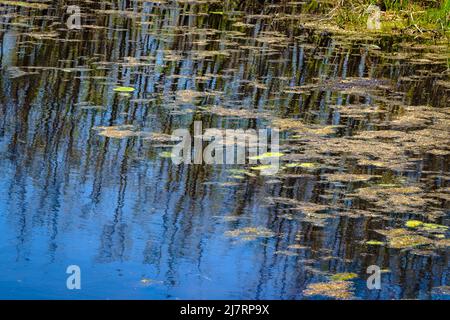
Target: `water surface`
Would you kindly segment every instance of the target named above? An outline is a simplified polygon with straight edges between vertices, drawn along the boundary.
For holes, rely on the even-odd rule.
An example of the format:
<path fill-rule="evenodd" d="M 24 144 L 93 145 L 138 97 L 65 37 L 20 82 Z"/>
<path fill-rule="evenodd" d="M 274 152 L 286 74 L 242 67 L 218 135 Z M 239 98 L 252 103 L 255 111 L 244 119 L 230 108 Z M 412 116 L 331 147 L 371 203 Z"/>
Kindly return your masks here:
<path fill-rule="evenodd" d="M 0 5 L 0 29 L 0 221 L 0 298 L 129 299 L 314 299 L 328 296 L 306 294 L 311 284 L 329 282 L 334 274 L 355 273 L 348 292 L 355 299 L 432 299 L 449 297 L 449 158 L 450 90 L 448 72 L 448 45 L 385 35 L 335 34 L 322 29 L 319 24 L 305 24 L 304 6 L 298 3 L 261 9 L 250 6 L 224 12 L 215 1 L 120 1 L 99 3 L 79 1 L 83 13 L 81 30 L 67 30 L 65 5 L 50 5 L 46 8 Z M 274 177 L 262 176 L 248 166 L 216 165 L 174 165 L 164 154 L 171 146 L 162 134 L 160 139 L 148 139 L 148 132 L 170 134 L 177 128 L 193 128 L 194 121 L 202 121 L 204 128 L 254 129 L 281 128 L 282 170 Z M 82 290 L 66 290 L 66 267 L 77 264 L 82 270 Z M 98 126 L 129 125 L 130 131 L 142 133 L 121 138 L 101 136 Z M 366 268 L 375 264 L 383 270 L 381 290 L 368 290 Z M 416 244 L 404 243 L 382 232 L 404 229 Z M 433 228 L 404 226 L 410 219 L 432 224 Z M 135 91 L 127 96 L 113 91 L 118 86 L 134 87 Z"/>

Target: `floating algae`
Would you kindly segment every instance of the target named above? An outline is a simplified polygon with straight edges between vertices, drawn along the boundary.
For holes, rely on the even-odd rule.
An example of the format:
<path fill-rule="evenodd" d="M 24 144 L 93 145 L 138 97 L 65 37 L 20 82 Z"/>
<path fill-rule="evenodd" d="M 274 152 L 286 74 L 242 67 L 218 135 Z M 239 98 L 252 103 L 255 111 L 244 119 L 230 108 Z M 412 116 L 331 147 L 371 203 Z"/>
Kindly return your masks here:
<path fill-rule="evenodd" d="M 423 231 L 433 233 L 445 233 L 449 228 L 449 227 L 442 225 L 431 223 L 426 223 L 416 220 L 410 220 L 405 223 L 406 227 L 419 230 L 419 231 Z"/>
<path fill-rule="evenodd" d="M 433 241 L 423 236 L 414 233 L 404 229 L 392 229 L 388 230 L 377 230 L 377 232 L 381 234 L 386 236 L 388 240 L 388 246 L 395 249 L 401 249 L 410 248 L 429 245 L 433 243 Z"/>
<path fill-rule="evenodd" d="M 225 235 L 229 237 L 236 238 L 240 238 L 244 240 L 255 240 L 259 238 L 267 238 L 274 237 L 275 233 L 268 229 L 263 227 L 246 227 L 241 229 L 237 229 L 225 232 Z"/>
<path fill-rule="evenodd" d="M 104 136 L 110 138 L 122 139 L 130 137 L 137 136 L 138 134 L 137 132 L 130 130 L 134 128 L 133 126 L 129 125 L 119 125 L 115 126 L 106 126 L 96 127 L 92 129 L 100 131 L 98 135 Z"/>
<path fill-rule="evenodd" d="M 20 1 L 0 0 L 0 4 L 5 5 L 22 7 L 34 9 L 46 9 L 50 6 L 48 4 L 39 2 L 34 2 Z"/>
<path fill-rule="evenodd" d="M 314 295 L 324 296 L 336 299 L 349 299 L 353 298 L 353 286 L 351 282 L 345 281 L 333 281 L 329 282 L 325 282 L 309 284 L 303 292 L 304 296 L 316 296 Z"/>
<path fill-rule="evenodd" d="M 353 279 L 358 277 L 359 276 L 355 273 L 337 273 L 339 274 L 335 274 L 330 277 L 332 281 L 345 281 Z"/>

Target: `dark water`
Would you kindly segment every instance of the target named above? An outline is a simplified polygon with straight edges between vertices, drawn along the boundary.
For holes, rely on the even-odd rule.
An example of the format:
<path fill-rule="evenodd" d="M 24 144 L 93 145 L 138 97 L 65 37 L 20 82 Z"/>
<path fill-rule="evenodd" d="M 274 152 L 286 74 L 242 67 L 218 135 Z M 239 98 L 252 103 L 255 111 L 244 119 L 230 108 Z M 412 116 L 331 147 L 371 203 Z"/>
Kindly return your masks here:
<path fill-rule="evenodd" d="M 262 16 L 259 7 L 241 8 L 241 12 L 223 14 L 218 4 L 209 6 L 206 2 L 153 2 L 115 1 L 114 6 L 81 2 L 83 29 L 67 31 L 65 7 L 60 3 L 43 10 L 1 5 L 0 10 L 0 170 L 0 298 L 271 299 L 327 298 L 304 293 L 310 284 L 329 281 L 332 275 L 345 272 L 358 274 L 351 282 L 351 296 L 356 299 L 449 298 L 449 158 L 450 90 L 448 74 L 448 44 L 380 35 L 333 34 L 321 29 L 321 23 L 304 24 L 303 7 L 295 4 L 267 9 Z M 204 128 L 260 129 L 280 126 L 285 163 L 302 163 L 298 167 L 285 168 L 275 177 L 262 177 L 255 171 L 232 173 L 249 167 L 222 165 L 175 165 L 160 153 L 168 150 L 168 141 L 153 141 L 142 136 L 115 138 L 99 135 L 98 126 L 133 125 L 132 130 L 170 134 L 177 128 L 192 128 L 194 121 L 202 121 Z M 420 240 L 418 245 L 392 243 L 380 231 L 403 229 Z M 66 267 L 77 264 L 81 268 L 82 290 L 66 289 Z M 380 291 L 366 288 L 366 268 L 372 264 L 383 269 Z M 427 229 L 404 227 L 408 219 L 434 224 Z M 133 87 L 135 91 L 128 96 L 112 91 L 117 85 Z M 210 106 L 220 106 L 229 112 L 212 112 Z M 384 245 L 368 245 L 369 240 L 381 241 Z"/>

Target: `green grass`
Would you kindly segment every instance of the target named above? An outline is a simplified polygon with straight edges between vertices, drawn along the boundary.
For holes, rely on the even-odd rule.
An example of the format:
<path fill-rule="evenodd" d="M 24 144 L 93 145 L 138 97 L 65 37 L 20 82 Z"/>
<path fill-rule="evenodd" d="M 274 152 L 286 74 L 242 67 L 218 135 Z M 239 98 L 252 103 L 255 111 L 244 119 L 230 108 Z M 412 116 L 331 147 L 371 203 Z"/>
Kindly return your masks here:
<path fill-rule="evenodd" d="M 431 8 L 426 10 L 424 14 L 419 17 L 419 22 L 422 24 L 427 24 L 436 25 L 443 30 L 450 31 L 450 0 L 445 0 L 439 8 Z"/>
<path fill-rule="evenodd" d="M 348 29 L 365 30 L 368 16 L 366 11 L 367 7 L 372 4 L 377 5 L 382 9 L 383 13 L 381 18 L 382 26 L 382 31 L 389 32 L 399 31 L 409 28 L 419 33 L 429 32 L 434 36 L 450 36 L 450 0 L 430 0 L 426 1 L 404 0 L 346 0 L 337 4 L 332 13 L 332 20 L 341 28 Z"/>

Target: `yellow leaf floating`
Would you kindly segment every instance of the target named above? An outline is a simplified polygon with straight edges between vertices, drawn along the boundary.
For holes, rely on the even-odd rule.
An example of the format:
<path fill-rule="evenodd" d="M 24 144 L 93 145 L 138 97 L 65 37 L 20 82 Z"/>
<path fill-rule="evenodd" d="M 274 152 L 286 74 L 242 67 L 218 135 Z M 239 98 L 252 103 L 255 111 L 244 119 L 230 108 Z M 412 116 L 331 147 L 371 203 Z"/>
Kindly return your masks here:
<path fill-rule="evenodd" d="M 113 89 L 113 91 L 118 92 L 122 92 L 129 93 L 134 91 L 135 89 L 131 87 L 127 87 L 121 86 L 119 87 L 117 87 Z"/>
<path fill-rule="evenodd" d="M 385 243 L 380 241 L 374 240 L 370 240 L 366 242 L 367 245 L 371 245 L 380 246 L 384 245 Z"/>
<path fill-rule="evenodd" d="M 444 231 L 448 229 L 448 226 L 436 224 L 430 223 L 424 223 L 423 225 L 423 229 L 427 231 L 437 231 L 439 230 Z"/>
<path fill-rule="evenodd" d="M 410 228 L 419 229 L 425 231 L 444 231 L 448 229 L 448 227 L 447 226 L 431 223 L 426 223 L 416 220 L 410 220 L 405 223 L 406 228 L 407 227 Z"/>
<path fill-rule="evenodd" d="M 411 220 L 407 221 L 405 225 L 407 226 L 405 227 L 412 228 L 416 228 L 423 225 L 423 222 L 416 220 Z"/>

